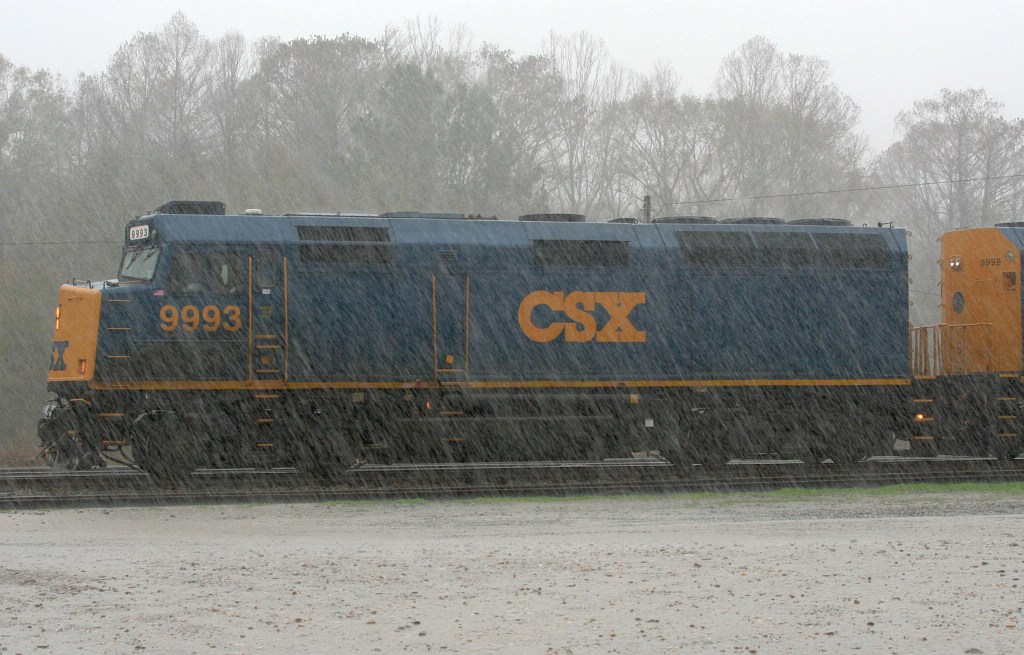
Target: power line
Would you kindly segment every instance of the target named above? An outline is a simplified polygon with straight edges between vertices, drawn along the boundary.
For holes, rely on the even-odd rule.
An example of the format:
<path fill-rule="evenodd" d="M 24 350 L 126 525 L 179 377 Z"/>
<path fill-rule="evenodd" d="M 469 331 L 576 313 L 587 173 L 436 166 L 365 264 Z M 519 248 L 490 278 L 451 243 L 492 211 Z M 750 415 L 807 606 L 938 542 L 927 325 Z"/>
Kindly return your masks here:
<path fill-rule="evenodd" d="M 690 204 L 700 204 L 739 201 L 783 198 L 844 193 L 911 188 L 928 186 L 972 182 L 978 182 L 1011 179 L 1024 178 L 1024 174 L 1012 174 L 1008 175 L 925 182 L 891 185 L 815 191 L 730 198 L 724 198 L 705 200 L 690 200 L 665 204 L 672 206 Z"/>

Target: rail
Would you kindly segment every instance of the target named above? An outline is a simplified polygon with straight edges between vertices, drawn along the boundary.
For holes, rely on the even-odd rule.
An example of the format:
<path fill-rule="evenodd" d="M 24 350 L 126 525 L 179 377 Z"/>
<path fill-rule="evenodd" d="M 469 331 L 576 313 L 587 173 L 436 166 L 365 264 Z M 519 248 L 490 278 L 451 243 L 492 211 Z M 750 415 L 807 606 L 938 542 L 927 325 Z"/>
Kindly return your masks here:
<path fill-rule="evenodd" d="M 999 483 L 1024 481 L 1024 458 L 1004 463 L 986 457 L 872 457 L 851 468 L 824 464 L 811 466 L 787 461 L 735 461 L 723 470 L 702 472 L 701 467 L 636 467 L 625 476 L 622 469 L 606 470 L 588 476 L 578 469 L 548 468 L 540 470 L 519 469 L 500 471 L 433 471 L 421 476 L 409 476 L 406 470 L 396 477 L 377 470 L 349 477 L 334 484 L 315 483 L 298 470 L 195 472 L 187 485 L 163 486 L 144 474 L 111 471 L 73 477 L 52 472 L 24 477 L 14 475 L 0 476 L 0 510 L 48 508 L 189 505 L 220 503 L 284 503 L 407 498 L 442 499 L 477 497 L 562 496 L 608 494 L 769 491 L 790 488 L 857 488 L 919 483 Z"/>

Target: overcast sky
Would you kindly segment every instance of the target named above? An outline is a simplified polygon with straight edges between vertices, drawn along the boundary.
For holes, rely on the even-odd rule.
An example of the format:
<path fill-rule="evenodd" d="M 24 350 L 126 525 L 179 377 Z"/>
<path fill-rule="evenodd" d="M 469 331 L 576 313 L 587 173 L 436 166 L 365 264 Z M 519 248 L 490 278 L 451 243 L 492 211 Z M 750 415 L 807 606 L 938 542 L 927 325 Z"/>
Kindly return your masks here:
<path fill-rule="evenodd" d="M 216 38 L 231 30 L 250 37 L 276 36 L 285 40 L 318 34 L 332 36 L 348 33 L 374 39 L 389 25 L 401 26 L 410 19 L 436 17 L 444 26 L 465 25 L 477 46 L 488 41 L 521 55 L 539 52 L 541 41 L 551 31 L 565 35 L 582 30 L 604 41 L 615 61 L 640 73 L 650 73 L 658 61 L 668 62 L 679 75 L 684 90 L 701 96 L 710 92 L 720 61 L 750 37 L 764 35 L 783 52 L 821 57 L 831 64 L 834 82 L 862 108 L 862 128 L 876 150 L 885 148 L 893 139 L 893 118 L 918 100 L 936 97 L 941 88 L 983 88 L 991 98 L 1005 104 L 1004 117 L 1024 118 L 1024 0 L 874 0 L 815 2 L 791 0 L 748 1 L 734 0 L 635 0 L 629 2 L 558 0 L 371 0 L 364 2 L 317 0 L 0 0 L 0 53 L 17 65 L 49 69 L 73 81 L 79 72 L 100 73 L 117 47 L 137 33 L 159 29 L 180 9 L 207 37 Z"/>

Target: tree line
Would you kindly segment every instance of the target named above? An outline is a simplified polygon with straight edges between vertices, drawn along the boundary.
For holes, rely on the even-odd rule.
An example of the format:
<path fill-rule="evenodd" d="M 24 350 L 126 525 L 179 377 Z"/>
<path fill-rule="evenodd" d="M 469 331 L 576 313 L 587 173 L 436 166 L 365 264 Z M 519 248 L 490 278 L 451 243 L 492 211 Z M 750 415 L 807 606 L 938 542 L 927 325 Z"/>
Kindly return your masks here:
<path fill-rule="evenodd" d="M 914 318 L 933 323 L 938 299 L 935 238 L 949 228 L 1024 220 L 1024 119 L 1003 117 L 1003 106 L 980 89 L 942 90 L 895 116 L 896 141 L 876 156 L 857 129 L 860 108 L 833 83 L 828 63 L 817 57 L 785 53 L 763 37 L 752 37 L 723 59 L 711 91 L 702 97 L 682 91 L 678 73 L 665 65 L 644 76 L 617 65 L 601 42 L 587 34 L 549 35 L 535 54 L 516 55 L 495 45 L 471 46 L 464 29 L 445 29 L 435 21 L 416 21 L 372 39 L 353 36 L 247 40 L 237 32 L 210 39 L 180 12 L 159 29 L 137 34 L 113 53 L 104 71 L 69 82 L 44 70 L 31 71 L 0 56 L 0 359 L 0 416 L 26 436 L 42 398 L 56 286 L 71 276 L 113 276 L 125 220 L 172 198 L 222 199 L 233 212 L 256 206 L 269 213 L 303 211 L 451 211 L 507 217 L 546 211 L 584 213 L 592 220 L 638 216 L 647 195 L 655 215 L 834 217 L 870 224 L 890 222 L 912 230 Z"/>

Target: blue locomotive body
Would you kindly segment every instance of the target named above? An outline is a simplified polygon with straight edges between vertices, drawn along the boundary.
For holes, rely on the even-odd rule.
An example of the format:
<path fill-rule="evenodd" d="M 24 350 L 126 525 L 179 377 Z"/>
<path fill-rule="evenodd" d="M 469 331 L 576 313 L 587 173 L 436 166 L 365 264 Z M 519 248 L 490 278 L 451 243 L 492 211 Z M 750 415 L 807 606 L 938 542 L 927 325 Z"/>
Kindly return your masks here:
<path fill-rule="evenodd" d="M 101 289 L 62 288 L 56 338 L 71 366 L 50 372 L 49 386 L 74 412 L 77 433 L 98 444 L 131 444 L 138 464 L 153 471 L 169 460 L 179 469 L 209 453 L 230 462 L 241 452 L 275 453 L 273 458 L 339 466 L 363 458 L 387 461 L 438 456 L 468 459 L 621 456 L 643 451 L 707 463 L 752 452 L 792 452 L 803 457 L 859 457 L 890 437 L 909 382 L 906 242 L 903 230 L 828 224 L 701 223 L 667 222 L 651 224 L 484 220 L 434 214 L 237 216 L 159 213 L 129 221 L 119 279 Z"/>

